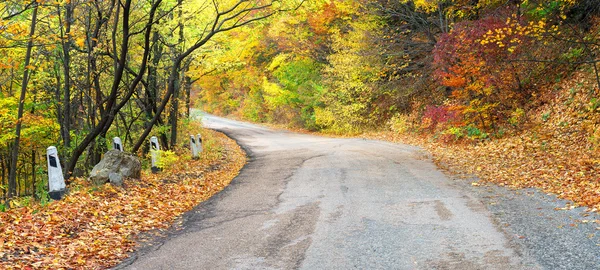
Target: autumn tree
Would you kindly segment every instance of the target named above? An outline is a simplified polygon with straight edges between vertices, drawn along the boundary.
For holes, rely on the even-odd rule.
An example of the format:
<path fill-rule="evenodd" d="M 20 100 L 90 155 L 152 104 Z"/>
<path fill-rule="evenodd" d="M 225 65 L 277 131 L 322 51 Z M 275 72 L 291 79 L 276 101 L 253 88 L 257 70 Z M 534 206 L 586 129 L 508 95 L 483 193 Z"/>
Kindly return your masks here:
<path fill-rule="evenodd" d="M 8 197 L 16 196 L 16 190 L 17 164 L 21 137 L 22 125 L 22 120 L 24 112 L 24 106 L 27 87 L 29 80 L 30 72 L 32 68 L 30 67 L 33 45 L 33 36 L 34 38 L 37 23 L 38 7 L 37 1 L 34 1 L 33 6 L 33 11 L 31 17 L 30 29 L 29 31 L 24 62 L 24 69 L 23 73 L 20 93 L 18 101 L 18 108 L 14 142 L 12 146 L 11 157 L 8 184 L 9 182 Z"/>
<path fill-rule="evenodd" d="M 0 3 L 0 102 L 2 106 L 0 148 L 0 168 L 2 179 L 0 188 L 11 195 L 35 192 L 36 175 L 43 173 L 38 160 L 42 158 L 43 149 L 53 144 L 58 146 L 67 176 L 83 173 L 99 161 L 101 155 L 107 148 L 106 137 L 121 136 L 130 145 L 129 150 L 137 151 L 156 126 L 161 127 L 155 132 L 166 142 L 170 139 L 175 146 L 180 117 L 189 112 L 191 85 L 204 75 L 193 67 L 210 52 L 203 49 L 217 34 L 246 26 L 285 10 L 295 9 L 303 1 L 211 1 L 123 0 L 101 1 L 78 0 L 53 2 L 43 1 L 7 1 Z M 31 20 L 35 9 L 37 19 Z M 33 35 L 31 25 L 37 26 Z M 165 121 L 170 113 L 170 124 Z"/>

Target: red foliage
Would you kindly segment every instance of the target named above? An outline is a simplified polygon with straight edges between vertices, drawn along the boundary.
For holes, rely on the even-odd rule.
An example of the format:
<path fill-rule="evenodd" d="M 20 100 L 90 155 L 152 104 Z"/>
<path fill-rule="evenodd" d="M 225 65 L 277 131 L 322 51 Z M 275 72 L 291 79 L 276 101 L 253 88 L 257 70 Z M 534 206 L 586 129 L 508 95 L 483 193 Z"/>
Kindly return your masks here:
<path fill-rule="evenodd" d="M 461 22 L 456 24 L 451 32 L 441 36 L 433 52 L 435 72 L 434 76 L 439 83 L 452 89 L 452 98 L 465 108 L 463 112 L 468 125 L 474 124 L 484 129 L 494 128 L 496 123 L 505 119 L 508 111 L 512 110 L 525 100 L 532 86 L 525 83 L 536 66 L 512 60 L 524 58 L 526 54 L 535 49 L 535 39 L 532 33 L 522 30 L 529 24 L 523 18 L 519 21 L 507 12 L 503 14 L 485 17 L 479 20 Z"/>
<path fill-rule="evenodd" d="M 441 106 L 428 105 L 425 109 L 423 113 L 422 122 L 426 123 L 426 128 L 433 130 L 440 124 L 455 123 L 459 120 L 459 113 L 451 108 L 453 107 L 443 105 Z"/>

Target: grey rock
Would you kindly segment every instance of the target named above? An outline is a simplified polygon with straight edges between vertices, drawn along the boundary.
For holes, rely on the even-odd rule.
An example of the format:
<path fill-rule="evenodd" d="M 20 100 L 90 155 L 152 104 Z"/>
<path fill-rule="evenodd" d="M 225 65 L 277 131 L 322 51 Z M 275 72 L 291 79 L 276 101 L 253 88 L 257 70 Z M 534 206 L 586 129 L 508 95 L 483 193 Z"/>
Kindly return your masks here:
<path fill-rule="evenodd" d="M 108 182 L 118 185 L 122 184 L 122 178 L 130 178 L 139 179 L 141 175 L 141 163 L 138 158 L 131 154 L 119 151 L 120 150 L 111 150 L 104 154 L 103 158 L 93 169 L 89 178 L 95 185 L 101 185 Z M 111 179 L 111 174 L 118 174 L 119 176 L 113 175 Z"/>
<path fill-rule="evenodd" d="M 109 182 L 114 185 L 117 186 L 122 186 L 123 184 L 123 176 L 119 173 L 110 173 L 109 176 Z"/>

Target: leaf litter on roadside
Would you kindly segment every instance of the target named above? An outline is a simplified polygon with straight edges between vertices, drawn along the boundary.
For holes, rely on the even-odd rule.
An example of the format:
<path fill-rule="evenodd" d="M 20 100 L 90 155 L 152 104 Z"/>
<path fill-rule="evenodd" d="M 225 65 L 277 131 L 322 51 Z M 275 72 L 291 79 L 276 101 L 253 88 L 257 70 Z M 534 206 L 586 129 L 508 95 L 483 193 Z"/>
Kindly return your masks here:
<path fill-rule="evenodd" d="M 156 175 L 143 172 L 141 181 L 125 180 L 125 188 L 118 188 L 108 184 L 97 187 L 89 186 L 87 180 L 79 178 L 70 187 L 71 193 L 60 201 L 55 201 L 43 207 L 39 205 L 11 209 L 0 214 L 0 268 L 13 269 L 42 268 L 95 269 L 113 266 L 129 256 L 136 246 L 138 233 L 168 228 L 176 218 L 224 188 L 237 174 L 246 162 L 245 154 L 234 141 L 217 132 L 206 130 L 206 134 L 215 141 L 215 147 L 205 152 L 200 160 L 177 163 L 169 170 Z"/>

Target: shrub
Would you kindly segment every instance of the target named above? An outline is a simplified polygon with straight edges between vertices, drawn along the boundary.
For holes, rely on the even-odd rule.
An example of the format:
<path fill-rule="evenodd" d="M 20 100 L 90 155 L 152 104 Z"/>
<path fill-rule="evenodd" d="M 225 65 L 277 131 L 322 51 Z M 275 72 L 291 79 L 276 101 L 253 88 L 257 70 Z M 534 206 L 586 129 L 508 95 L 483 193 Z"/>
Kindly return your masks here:
<path fill-rule="evenodd" d="M 441 36 L 433 52 L 434 56 L 435 77 L 437 81 L 451 90 L 450 98 L 456 103 L 463 107 L 462 113 L 466 125 L 472 125 L 484 131 L 497 130 L 500 123 L 509 120 L 511 112 L 526 102 L 535 88 L 533 83 L 546 76 L 543 71 L 551 67 L 540 63 L 526 63 L 517 60 L 534 58 L 539 54 L 544 52 L 548 46 L 542 45 L 544 36 L 557 31 L 557 27 L 550 24 L 546 18 L 539 19 L 533 18 L 529 20 L 524 16 L 518 16 L 506 10 L 474 21 L 465 21 L 456 24 L 450 32 Z M 517 123 L 516 117 L 510 124 Z"/>
<path fill-rule="evenodd" d="M 509 124 L 510 124 L 515 127 L 517 126 L 524 121 L 525 117 L 525 112 L 523 109 L 519 108 L 517 108 L 511 113 L 511 117 L 508 120 Z"/>
<path fill-rule="evenodd" d="M 172 166 L 178 162 L 179 162 L 179 155 L 176 153 L 170 150 L 157 150 L 158 154 L 157 167 L 163 170 L 167 170 L 171 168 Z"/>
<path fill-rule="evenodd" d="M 444 134 L 453 135 L 456 141 L 464 137 L 463 129 L 459 127 L 451 127 L 445 131 L 444 130 Z"/>
<path fill-rule="evenodd" d="M 424 110 L 421 122 L 421 129 L 427 129 L 433 131 L 440 125 L 445 125 L 449 123 L 455 122 L 459 119 L 459 115 L 452 107 L 444 105 L 439 106 L 429 105 Z"/>
<path fill-rule="evenodd" d="M 407 132 L 409 129 L 409 123 L 408 116 L 407 116 L 403 114 L 397 114 L 388 120 L 387 124 L 391 131 L 395 132 L 399 134 L 403 134 Z"/>
<path fill-rule="evenodd" d="M 478 128 L 474 126 L 468 126 L 464 128 L 469 138 L 478 139 L 485 139 L 489 137 L 489 135 Z"/>

